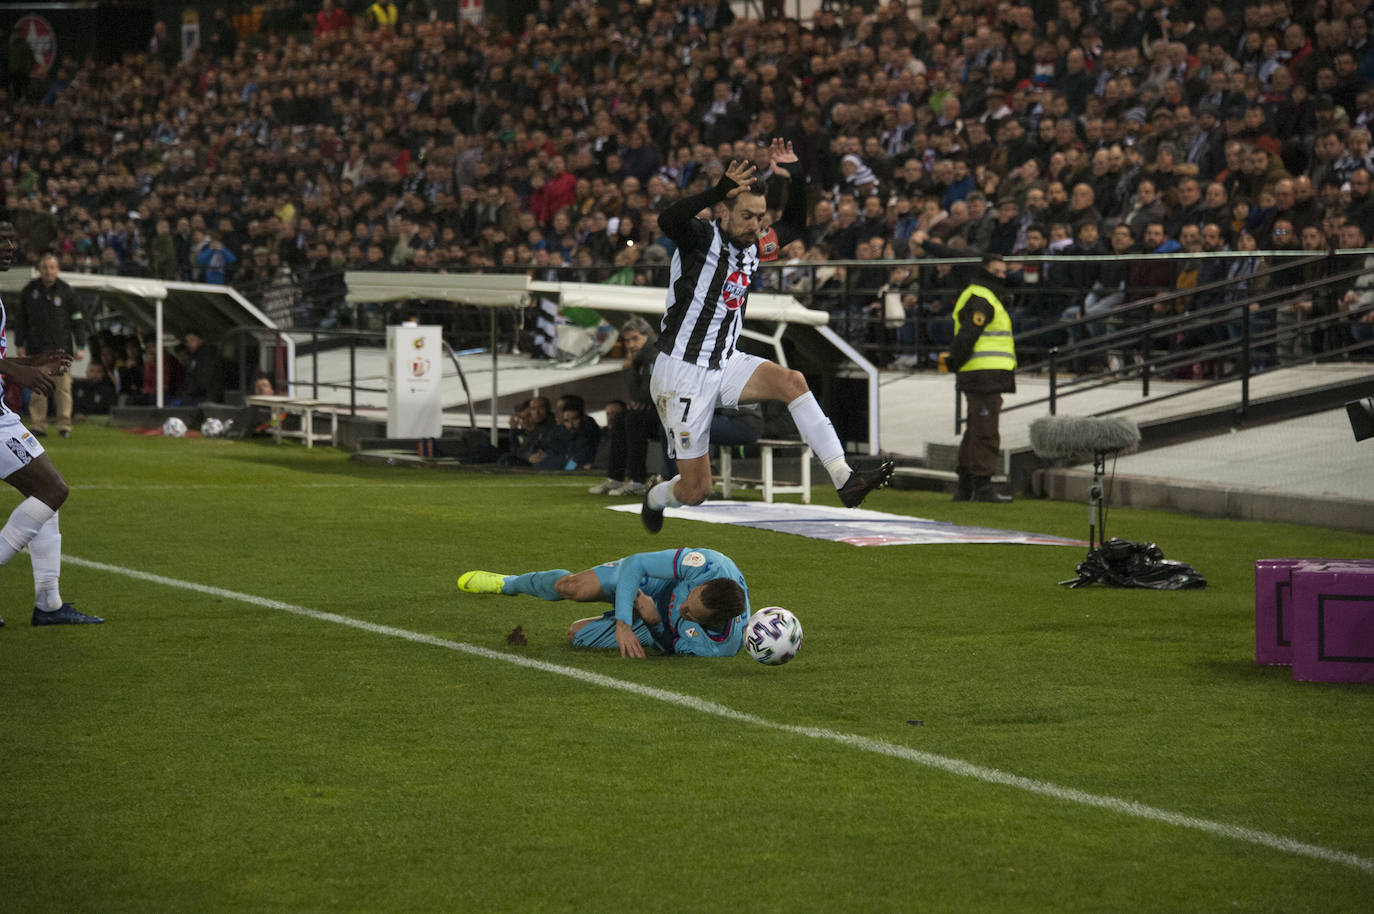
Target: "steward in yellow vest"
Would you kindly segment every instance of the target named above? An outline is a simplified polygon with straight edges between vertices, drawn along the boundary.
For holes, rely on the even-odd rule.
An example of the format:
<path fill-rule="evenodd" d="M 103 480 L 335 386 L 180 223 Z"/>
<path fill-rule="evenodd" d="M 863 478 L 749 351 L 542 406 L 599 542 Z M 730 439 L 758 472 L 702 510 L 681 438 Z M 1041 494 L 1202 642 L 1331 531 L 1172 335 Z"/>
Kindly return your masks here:
<path fill-rule="evenodd" d="M 1006 265 L 999 254 L 984 255 L 982 269 L 956 300 L 953 316 L 955 334 L 947 361 L 948 368 L 957 372 L 956 388 L 963 393 L 967 404 L 966 423 L 958 454 L 958 483 L 953 500 L 999 503 L 1012 501 L 1010 497 L 994 492 L 990 478 L 1000 470 L 1000 414 L 1003 393 L 1014 392 L 1016 360 L 1011 319 L 1004 304 Z"/>

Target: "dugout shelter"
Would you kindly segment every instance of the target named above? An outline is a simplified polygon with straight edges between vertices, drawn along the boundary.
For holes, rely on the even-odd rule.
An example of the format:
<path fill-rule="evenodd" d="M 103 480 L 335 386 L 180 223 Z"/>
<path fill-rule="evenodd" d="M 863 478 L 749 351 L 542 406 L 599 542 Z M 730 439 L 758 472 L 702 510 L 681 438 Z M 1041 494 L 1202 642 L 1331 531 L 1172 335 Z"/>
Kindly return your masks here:
<path fill-rule="evenodd" d="M 790 295 L 750 293 L 745 323 L 740 335 L 740 347 L 821 380 L 817 393 L 843 439 L 863 441 L 868 454 L 880 453 L 878 368 L 828 326 L 829 314 L 807 308 Z M 666 290 L 659 287 L 536 280 L 522 274 L 446 274 L 351 271 L 345 274 L 348 302 L 357 304 L 380 303 L 411 299 L 437 300 L 488 308 L 526 308 L 539 299 L 553 299 L 560 307 L 576 307 L 612 315 L 641 314 L 656 324 L 664 313 Z M 507 393 L 540 387 L 528 375 L 512 376 L 507 362 L 503 383 L 496 316 L 492 313 L 489 351 L 491 388 L 490 405 L 492 429 L 498 425 L 497 393 L 504 383 Z M 593 370 L 599 373 L 619 371 L 619 361 L 604 360 Z"/>
<path fill-rule="evenodd" d="M 87 320 L 108 324 L 113 313 L 125 329 L 146 339 L 150 334 L 163 343 L 157 347 L 157 377 L 156 406 L 164 406 L 164 392 L 162 388 L 164 349 L 170 339 L 180 340 L 189 331 L 196 331 L 206 338 L 219 340 L 232 337 L 231 331 L 245 327 L 258 327 L 274 331 L 278 327 L 267 315 L 230 286 L 62 271 L 59 278 L 88 300 L 98 303 L 100 313 L 87 313 Z M 0 275 L 0 295 L 16 303 L 20 290 L 39 275 L 36 270 L 13 269 Z M 293 379 L 294 342 L 289 335 L 282 334 L 279 341 L 286 349 L 285 367 L 288 383 Z"/>

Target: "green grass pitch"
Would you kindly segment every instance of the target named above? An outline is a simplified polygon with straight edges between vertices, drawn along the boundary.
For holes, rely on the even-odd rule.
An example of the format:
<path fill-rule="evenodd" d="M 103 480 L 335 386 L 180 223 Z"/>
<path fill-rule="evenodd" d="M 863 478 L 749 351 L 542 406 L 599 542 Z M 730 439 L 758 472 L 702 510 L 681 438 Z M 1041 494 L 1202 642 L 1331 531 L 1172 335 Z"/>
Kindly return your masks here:
<path fill-rule="evenodd" d="M 145 438 L 90 424 L 48 447 L 73 489 L 62 516 L 65 598 L 109 621 L 103 626 L 31 629 L 32 580 L 23 555 L 0 574 L 0 911 L 726 911 L 1368 911 L 1374 894 L 1374 687 L 1294 683 L 1287 670 L 1253 664 L 1253 559 L 1272 556 L 1371 557 L 1374 537 L 1310 527 L 1206 520 L 1159 512 L 1113 510 L 1110 534 L 1159 542 L 1167 556 L 1193 563 L 1210 581 L 1205 592 L 1164 593 L 1062 588 L 1081 550 L 1038 546 L 855 547 L 765 532 L 670 520 L 656 539 L 586 490 L 589 477 L 361 467 L 338 451 L 252 441 Z M 804 622 L 807 641 L 794 663 L 771 669 L 747 660 L 644 659 L 571 650 L 563 632 L 587 607 L 457 593 L 461 570 L 581 569 L 634 551 L 704 545 L 731 554 L 749 578 L 754 606 L 786 605 Z M 1085 538 L 1087 506 L 1020 499 L 1010 506 L 956 505 L 936 494 L 879 491 L 867 508 Z M 518 624 L 529 644 L 505 643 Z"/>

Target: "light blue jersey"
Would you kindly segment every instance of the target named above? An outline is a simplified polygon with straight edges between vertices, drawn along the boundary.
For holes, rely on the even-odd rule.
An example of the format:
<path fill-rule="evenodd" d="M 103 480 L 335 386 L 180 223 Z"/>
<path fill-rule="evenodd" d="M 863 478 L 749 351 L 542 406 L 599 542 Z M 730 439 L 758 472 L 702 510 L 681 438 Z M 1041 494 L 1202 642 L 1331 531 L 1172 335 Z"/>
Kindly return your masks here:
<path fill-rule="evenodd" d="M 585 626 L 575 636 L 574 645 L 588 647 L 615 647 L 614 630 L 616 620 L 631 624 L 642 643 L 665 652 L 702 656 L 732 656 L 740 650 L 750 612 L 747 583 L 732 559 L 713 549 L 683 548 L 637 554 L 599 566 L 595 570 L 606 598 L 616 606 L 599 620 Z M 681 617 L 681 607 L 694 588 L 721 577 L 736 581 L 745 591 L 745 611 L 733 618 L 723 631 L 708 631 L 699 623 Z M 648 626 L 633 616 L 633 601 L 641 590 L 653 601 L 664 623 L 655 627 Z"/>

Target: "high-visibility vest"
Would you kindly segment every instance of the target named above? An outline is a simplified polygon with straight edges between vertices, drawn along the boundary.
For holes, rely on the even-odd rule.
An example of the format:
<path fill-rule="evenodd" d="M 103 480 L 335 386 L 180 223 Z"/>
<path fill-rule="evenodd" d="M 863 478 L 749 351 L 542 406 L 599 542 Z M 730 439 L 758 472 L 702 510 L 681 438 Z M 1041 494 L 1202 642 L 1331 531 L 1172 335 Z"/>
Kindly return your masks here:
<path fill-rule="evenodd" d="M 1015 371 L 1017 364 L 1014 348 L 1012 324 L 1008 313 L 996 294 L 983 285 L 971 284 L 965 289 L 956 302 L 953 313 L 955 335 L 959 333 L 963 308 L 970 298 L 976 295 L 986 300 L 993 308 L 993 318 L 984 328 L 974 345 L 972 356 L 957 370 L 961 371 L 996 370 Z"/>

